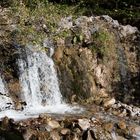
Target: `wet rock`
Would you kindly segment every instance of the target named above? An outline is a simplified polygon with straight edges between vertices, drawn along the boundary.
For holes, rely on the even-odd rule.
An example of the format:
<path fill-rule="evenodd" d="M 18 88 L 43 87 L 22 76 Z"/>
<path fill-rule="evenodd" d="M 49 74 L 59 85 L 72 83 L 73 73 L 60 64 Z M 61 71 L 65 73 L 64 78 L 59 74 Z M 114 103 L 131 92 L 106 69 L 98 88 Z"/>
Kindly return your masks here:
<path fill-rule="evenodd" d="M 89 130 L 85 132 L 82 137 L 83 140 L 95 140 L 94 137 L 95 139 L 93 132 L 90 130 Z"/>
<path fill-rule="evenodd" d="M 60 62 L 63 57 L 63 49 L 65 49 L 61 46 L 60 46 L 56 48 L 53 56 L 55 60 L 57 63 Z"/>
<path fill-rule="evenodd" d="M 23 110 L 23 103 L 20 101 L 16 101 L 15 104 L 15 109 L 18 110 Z"/>
<path fill-rule="evenodd" d="M 50 131 L 50 136 L 52 140 L 60 140 L 61 139 L 58 132 L 56 131 L 52 131 L 51 133 Z"/>
<path fill-rule="evenodd" d="M 60 127 L 60 125 L 57 121 L 53 120 L 49 120 L 51 121 L 48 121 L 48 125 L 51 129 L 55 129 Z"/>
<path fill-rule="evenodd" d="M 113 98 L 105 102 L 104 103 L 104 107 L 113 106 L 111 105 L 115 104 L 116 100 Z"/>
<path fill-rule="evenodd" d="M 132 106 L 125 104 L 121 103 L 121 106 L 125 108 L 129 114 L 129 115 L 133 117 L 136 116 L 140 116 L 140 108 L 133 106 Z"/>
<path fill-rule="evenodd" d="M 53 42 L 50 38 L 46 38 L 43 43 L 44 48 L 48 49 L 47 50 L 48 57 L 49 55 L 51 57 L 54 53 L 54 46 Z"/>
<path fill-rule="evenodd" d="M 125 137 L 120 136 L 116 136 L 116 140 L 128 140 L 124 138 Z"/>
<path fill-rule="evenodd" d="M 81 128 L 76 128 L 75 127 L 74 132 L 80 135 L 82 132 L 83 131 L 79 129 Z"/>
<path fill-rule="evenodd" d="M 78 119 L 78 123 L 79 127 L 83 130 L 88 130 L 86 129 L 90 128 L 90 121 L 87 119 Z"/>
<path fill-rule="evenodd" d="M 101 98 L 105 98 L 109 96 L 105 90 L 106 89 L 100 89 L 99 94 L 99 95 Z"/>
<path fill-rule="evenodd" d="M 90 132 L 88 131 L 87 137 L 86 140 L 94 140 L 92 137 Z"/>
<path fill-rule="evenodd" d="M 5 116 L 2 121 L 1 128 L 2 126 L 2 129 L 6 130 L 4 129 L 8 130 L 9 128 L 9 118 L 6 116 Z"/>
<path fill-rule="evenodd" d="M 72 95 L 71 99 L 71 103 L 74 104 L 76 104 L 76 97 L 77 99 L 76 95 Z"/>
<path fill-rule="evenodd" d="M 102 129 L 103 128 L 99 126 L 95 126 L 97 127 L 93 127 L 91 130 L 92 134 L 92 137 L 96 140 L 112 140 L 112 137 L 110 133 Z"/>
<path fill-rule="evenodd" d="M 113 132 L 112 131 L 114 127 L 114 125 L 111 121 L 111 123 L 107 123 L 103 125 L 105 130 L 109 132 Z"/>
<path fill-rule="evenodd" d="M 80 140 L 77 134 L 75 132 L 74 135 L 72 139 L 73 140 Z"/>
<path fill-rule="evenodd" d="M 140 126 L 135 126 L 133 130 L 134 130 L 134 134 L 132 135 L 137 139 L 135 140 L 139 140 L 140 138 Z"/>
<path fill-rule="evenodd" d="M 124 121 L 120 121 L 118 124 L 119 128 L 122 129 L 126 129 L 126 123 Z"/>
<path fill-rule="evenodd" d="M 24 140 L 30 140 L 31 138 L 35 133 L 32 129 L 26 129 L 24 133 L 23 131 L 23 136 Z"/>
<path fill-rule="evenodd" d="M 42 124 L 39 126 L 39 130 L 42 131 L 47 131 L 48 129 L 47 125 L 46 124 Z"/>
<path fill-rule="evenodd" d="M 11 98 L 5 95 L 0 95 L 0 102 L 1 100 L 0 105 L 0 111 L 7 109 L 9 109 L 13 108 L 13 104 Z"/>
<path fill-rule="evenodd" d="M 45 119 L 46 121 L 47 117 L 47 114 L 40 114 L 38 118 L 44 120 Z"/>
<path fill-rule="evenodd" d="M 61 130 L 61 134 L 63 135 L 66 135 L 70 133 L 70 129 L 64 128 Z"/>
<path fill-rule="evenodd" d="M 17 99 L 18 98 L 19 99 L 20 94 L 21 90 L 20 92 L 21 89 L 20 84 L 17 80 L 12 80 L 14 79 L 10 80 L 9 84 L 8 82 L 8 86 L 9 94 L 10 92 L 13 96 L 13 99 Z"/>

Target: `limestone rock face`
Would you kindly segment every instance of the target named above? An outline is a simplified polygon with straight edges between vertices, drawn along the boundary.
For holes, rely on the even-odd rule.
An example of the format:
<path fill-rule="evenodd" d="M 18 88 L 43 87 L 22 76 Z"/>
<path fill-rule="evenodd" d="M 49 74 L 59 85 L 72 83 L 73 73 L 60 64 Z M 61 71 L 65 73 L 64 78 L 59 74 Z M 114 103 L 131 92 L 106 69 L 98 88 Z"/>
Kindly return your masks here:
<path fill-rule="evenodd" d="M 108 96 L 104 96 L 104 98 L 100 92 L 103 88 L 109 96 L 114 96 L 118 100 L 120 100 L 126 103 L 130 103 L 132 100 L 135 105 L 139 104 L 140 100 L 138 96 L 139 86 L 138 88 L 139 80 L 140 59 L 139 55 L 140 51 L 138 42 L 140 42 L 138 29 L 129 25 L 125 26 L 121 25 L 115 20 L 108 16 L 104 15 L 103 16 L 91 17 L 80 17 L 75 20 L 72 19 L 64 21 L 71 25 L 67 29 L 71 31 L 68 35 L 69 39 L 69 43 L 66 41 L 68 37 L 64 37 L 62 42 L 61 38 L 61 43 L 57 41 L 56 50 L 54 55 L 54 59 L 57 67 L 60 84 L 61 91 L 64 97 L 69 100 L 72 95 L 77 95 L 76 99 L 79 101 L 83 101 L 83 99 L 89 102 L 94 101 L 100 103 L 105 101 Z M 66 29 L 66 27 L 61 25 L 61 29 Z"/>

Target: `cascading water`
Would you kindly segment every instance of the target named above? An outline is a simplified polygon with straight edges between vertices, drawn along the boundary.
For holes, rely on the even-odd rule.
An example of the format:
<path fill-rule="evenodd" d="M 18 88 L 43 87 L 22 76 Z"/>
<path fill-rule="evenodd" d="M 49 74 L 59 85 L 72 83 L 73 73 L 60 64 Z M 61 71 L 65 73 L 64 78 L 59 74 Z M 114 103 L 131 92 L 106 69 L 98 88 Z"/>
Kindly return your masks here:
<path fill-rule="evenodd" d="M 46 112 L 54 113 L 58 113 L 73 112 L 75 108 L 76 110 L 80 108 L 74 107 L 72 108 L 63 102 L 65 101 L 62 100 L 62 96 L 60 91 L 56 72 L 54 67 L 54 63 L 51 57 L 53 53 L 53 49 L 50 45 L 50 48 L 49 46 L 50 52 L 49 56 L 47 55 L 45 49 L 37 46 L 27 46 L 25 49 L 26 58 L 25 56 L 21 57 L 18 61 L 20 73 L 20 82 L 22 90 L 23 99 L 27 104 L 25 111 L 26 111 L 30 114 L 36 114 Z"/>
<path fill-rule="evenodd" d="M 0 92 L 1 94 L 5 94 L 6 95 L 7 94 L 7 90 L 6 90 L 1 74 L 0 77 Z"/>
<path fill-rule="evenodd" d="M 30 46 L 29 45 L 27 49 L 26 47 L 26 56 L 27 54 L 26 60 L 20 59 L 18 63 L 19 63 L 20 75 L 20 81 L 22 89 L 22 92 L 24 96 L 24 98 L 28 106 L 28 107 L 32 107 L 50 105 L 58 105 L 62 104 L 62 96 L 60 92 L 57 77 L 56 72 L 55 72 L 53 60 L 52 61 L 51 57 L 47 56 L 45 51 L 36 47 Z"/>
<path fill-rule="evenodd" d="M 1 111 L 4 110 L 11 108 L 12 108 L 12 103 L 13 105 L 12 101 L 8 96 L 8 92 L 5 86 L 5 84 L 2 78 L 1 73 L 0 76 L 0 109 Z"/>
<path fill-rule="evenodd" d="M 20 57 L 17 61 L 19 68 L 19 81 L 21 88 L 21 98 L 23 102 L 26 102 L 26 105 L 22 111 L 18 111 L 13 108 L 13 109 L 9 108 L 9 110 L 5 110 L 1 112 L 0 113 L 0 118 L 7 116 L 10 118 L 14 118 L 16 120 L 28 118 L 33 117 L 37 117 L 39 114 L 44 113 L 56 113 L 60 114 L 69 113 L 71 114 L 76 113 L 80 113 L 83 109 L 79 107 L 75 106 L 72 107 L 64 102 L 62 99 L 62 96 L 60 91 L 56 72 L 54 67 L 54 63 L 51 57 L 53 53 L 53 49 L 51 46 L 49 55 L 47 55 L 45 49 L 37 46 L 28 46 L 24 48 L 26 49 L 20 49 L 19 51 Z M 2 84 L 1 85 L 2 81 L 0 78 L 0 84 L 1 86 L 4 93 L 4 84 Z M 13 102 L 12 105 L 14 106 Z"/>

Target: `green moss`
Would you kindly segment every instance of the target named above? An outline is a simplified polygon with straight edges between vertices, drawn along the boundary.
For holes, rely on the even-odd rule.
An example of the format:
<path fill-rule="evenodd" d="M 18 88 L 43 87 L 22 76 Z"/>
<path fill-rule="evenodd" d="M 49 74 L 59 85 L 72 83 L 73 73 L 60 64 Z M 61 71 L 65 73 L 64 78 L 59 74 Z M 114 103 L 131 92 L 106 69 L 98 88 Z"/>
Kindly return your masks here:
<path fill-rule="evenodd" d="M 102 29 L 97 33 L 93 35 L 93 42 L 90 46 L 89 44 L 89 47 L 92 51 L 95 55 L 96 54 L 99 59 L 103 61 L 102 62 L 106 63 L 111 57 L 117 57 L 115 56 L 116 54 L 116 47 L 114 46 L 115 44 L 114 34 L 109 32 L 109 31 L 103 28 L 104 29 Z"/>

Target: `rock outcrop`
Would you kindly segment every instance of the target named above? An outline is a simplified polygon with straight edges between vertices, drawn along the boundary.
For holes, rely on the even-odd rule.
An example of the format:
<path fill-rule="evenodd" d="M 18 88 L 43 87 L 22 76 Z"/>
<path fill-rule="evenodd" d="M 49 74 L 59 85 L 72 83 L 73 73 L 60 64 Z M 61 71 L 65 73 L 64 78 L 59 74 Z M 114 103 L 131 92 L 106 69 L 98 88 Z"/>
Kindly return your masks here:
<path fill-rule="evenodd" d="M 79 17 L 78 19 L 74 20 L 70 17 L 62 19 L 62 20 L 59 24 L 62 33 L 64 29 L 65 32 L 72 31 L 68 35 L 64 37 L 57 40 L 57 47 L 54 55 L 54 59 L 56 63 L 59 77 L 60 81 L 60 85 L 62 93 L 67 99 L 72 100 L 68 98 L 75 94 L 78 101 L 85 99 L 88 102 L 96 102 L 100 103 L 104 102 L 104 98 L 108 98 L 107 95 L 110 97 L 113 96 L 118 99 L 126 103 L 130 103 L 138 105 L 140 100 L 138 96 L 139 88 L 139 71 L 140 65 L 139 60 L 140 60 L 139 56 L 140 48 L 139 42 L 140 42 L 138 29 L 129 25 L 125 26 L 121 25 L 115 20 L 108 16 L 104 15 L 105 16 L 89 17 Z M 102 91 L 107 94 L 103 97 Z"/>

